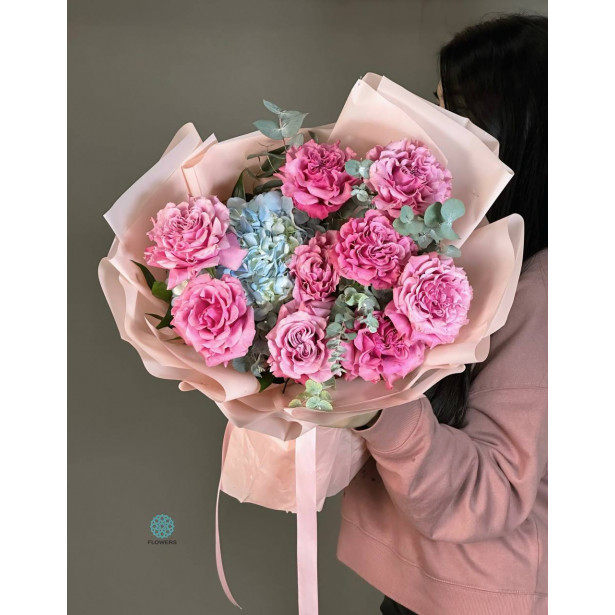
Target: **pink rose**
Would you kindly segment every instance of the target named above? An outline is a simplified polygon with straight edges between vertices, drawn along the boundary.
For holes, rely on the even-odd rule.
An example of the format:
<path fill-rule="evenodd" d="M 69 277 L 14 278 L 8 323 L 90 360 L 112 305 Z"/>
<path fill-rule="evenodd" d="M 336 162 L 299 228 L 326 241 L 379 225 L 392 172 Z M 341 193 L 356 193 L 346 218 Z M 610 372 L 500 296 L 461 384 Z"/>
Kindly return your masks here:
<path fill-rule="evenodd" d="M 385 312 L 397 327 L 403 327 L 410 323 L 414 330 L 414 337 L 423 341 L 431 348 L 439 344 L 452 343 L 459 333 L 461 327 L 469 322 L 467 317 L 473 293 L 464 270 L 454 265 L 452 259 L 433 252 L 424 255 L 411 257 L 399 280 L 399 285 L 394 291 L 393 300 L 386 308 Z"/>
<path fill-rule="evenodd" d="M 293 147 L 287 151 L 285 164 L 276 176 L 284 181 L 281 190 L 284 195 L 292 198 L 296 207 L 306 212 L 310 217 L 324 219 L 331 213 L 336 211 L 351 198 L 352 186 L 359 183 L 359 179 L 351 176 L 345 170 L 345 162 L 357 155 L 349 148 L 342 150 L 339 146 L 339 142 L 318 144 L 311 140 L 301 146 Z"/>
<path fill-rule="evenodd" d="M 409 257 L 417 253 L 418 248 L 411 238 L 402 236 L 394 229 L 389 218 L 376 210 L 368 210 L 363 218 L 351 218 L 341 228 L 337 237 L 337 242 L 331 253 L 334 264 L 339 274 L 346 278 L 355 280 L 364 285 L 372 285 L 377 289 L 392 288 L 396 283 Z"/>
<path fill-rule="evenodd" d="M 169 270 L 168 288 L 172 288 L 198 274 L 201 269 L 215 266 L 220 264 L 233 270 L 239 268 L 246 252 L 240 248 L 236 235 L 229 228 L 229 210 L 214 196 L 209 197 L 189 197 L 189 203 L 169 203 L 158 212 L 153 228 L 147 235 L 156 245 L 146 248 L 145 255 L 147 264 Z"/>
<path fill-rule="evenodd" d="M 222 363 L 226 366 L 230 360 L 244 356 L 248 351 L 255 335 L 253 308 L 247 306 L 244 291 L 239 280 L 226 274 L 220 279 L 213 278 L 208 274 L 202 274 L 190 280 L 182 294 L 174 300 L 172 310 L 172 323 L 179 336 L 202 355 L 208 368 Z"/>
<path fill-rule="evenodd" d="M 326 336 L 327 318 L 319 316 L 311 311 L 295 310 L 298 306 L 295 302 L 290 302 L 281 307 L 276 325 L 267 335 L 268 345 L 271 354 L 268 360 L 273 374 L 277 377 L 290 378 L 303 383 L 310 379 L 320 382 L 324 382 L 333 376 L 329 362 L 330 351 L 326 346 Z"/>
<path fill-rule="evenodd" d="M 380 325 L 375 333 L 371 333 L 367 327 L 362 326 L 358 329 L 356 338 L 351 342 L 344 344 L 346 351 L 343 357 L 342 366 L 346 371 L 345 379 L 351 380 L 358 377 L 369 382 L 377 382 L 382 378 L 386 383 L 388 389 L 392 388 L 392 383 L 396 380 L 405 377 L 423 363 L 425 344 L 413 338 L 411 328 L 407 322 L 399 331 L 391 320 L 382 312 L 374 310 L 373 314 L 377 319 Z"/>
<path fill-rule="evenodd" d="M 339 274 L 334 267 L 329 254 L 335 241 L 335 232 L 329 231 L 323 234 L 317 233 L 315 237 L 309 240 L 308 245 L 302 245 L 296 248 L 287 266 L 294 277 L 295 285 L 293 291 L 293 298 L 298 301 L 326 301 L 331 299 L 336 290 L 340 278 Z"/>
<path fill-rule="evenodd" d="M 405 140 L 390 143 L 386 147 L 377 146 L 368 152 L 366 157 L 375 162 L 370 166 L 368 186 L 378 194 L 372 199 L 375 207 L 388 213 L 393 218 L 399 217 L 401 207 L 408 204 L 417 215 L 424 213 L 428 206 L 436 202 L 443 202 L 451 196 L 452 177 L 450 171 L 441 165 L 427 147 L 423 146 L 420 142 Z"/>

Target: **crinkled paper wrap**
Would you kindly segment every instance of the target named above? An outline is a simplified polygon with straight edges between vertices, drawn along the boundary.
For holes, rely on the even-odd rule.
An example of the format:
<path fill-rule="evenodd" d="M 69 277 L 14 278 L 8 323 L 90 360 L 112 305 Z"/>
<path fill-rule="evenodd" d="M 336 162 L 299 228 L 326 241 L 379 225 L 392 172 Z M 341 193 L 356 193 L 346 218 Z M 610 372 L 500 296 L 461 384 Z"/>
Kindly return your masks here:
<path fill-rule="evenodd" d="M 203 142 L 192 123 L 182 126 L 157 164 L 121 196 L 105 216 L 116 236 L 108 256 L 98 267 L 101 284 L 122 337 L 136 348 L 147 370 L 156 377 L 177 380 L 181 390 L 197 390 L 214 400 L 233 426 L 223 470 L 223 489 L 236 498 L 284 510 L 293 510 L 294 474 L 291 470 L 295 438 L 318 426 L 317 445 L 323 452 L 323 462 L 318 474 L 319 502 L 345 487 L 367 458 L 361 437 L 350 430 L 333 430 L 358 415 L 412 401 L 445 376 L 464 370 L 465 364 L 483 361 L 489 352 L 489 336 L 505 323 L 514 297 L 522 261 L 523 221 L 517 214 L 488 225 L 484 216 L 513 174 L 498 158 L 498 142 L 466 120 L 414 95 L 385 78 L 370 73 L 356 83 L 336 123 L 315 129 L 322 141 L 340 141 L 361 156 L 372 146 L 407 137 L 424 142 L 453 174 L 453 195 L 466 203 L 466 215 L 455 223 L 463 255 L 456 262 L 465 269 L 474 292 L 468 321 L 455 342 L 426 351 L 424 364 L 388 390 L 384 383 L 338 380 L 333 395 L 333 413 L 287 406 L 301 389 L 300 385 L 273 385 L 260 394 L 256 377 L 221 366 L 207 367 L 198 353 L 180 341 L 170 341 L 174 333 L 154 328 L 157 322 L 145 313 L 165 313 L 167 304 L 153 297 L 134 261 L 142 262 L 152 218 L 167 202 L 185 200 L 187 192 L 193 195 L 216 194 L 222 201 L 229 197 L 238 175 L 246 165 L 246 156 L 274 143 L 257 132 L 218 143 L 213 134 Z M 164 278 L 164 270 L 153 270 L 159 280 Z"/>

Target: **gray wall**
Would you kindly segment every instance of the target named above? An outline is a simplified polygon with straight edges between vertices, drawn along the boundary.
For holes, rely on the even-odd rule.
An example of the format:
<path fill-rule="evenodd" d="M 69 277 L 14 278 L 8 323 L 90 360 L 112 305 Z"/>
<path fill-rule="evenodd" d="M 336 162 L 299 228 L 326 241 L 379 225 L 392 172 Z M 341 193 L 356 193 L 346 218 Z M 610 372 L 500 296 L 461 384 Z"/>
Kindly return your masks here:
<path fill-rule="evenodd" d="M 264 117 L 261 98 L 310 112 L 310 125 L 333 121 L 357 77 L 369 71 L 382 73 L 427 98 L 437 85 L 436 51 L 453 33 L 490 13 L 522 10 L 546 13 L 546 1 L 462 0 L 198 0 L 69 0 L 69 346 L 70 612 L 74 615 L 192 615 L 237 613 L 218 585 L 214 556 L 214 508 L 225 417 L 199 393 L 180 393 L 175 383 L 149 377 L 133 348 L 121 341 L 97 281 L 96 264 L 108 250 L 113 235 L 101 217 L 120 194 L 157 160 L 178 126 L 193 120 L 203 137 L 214 131 L 220 140 L 250 131 L 252 120 Z M 247 615 L 288 615 L 296 612 L 295 516 L 239 503 L 223 495 L 221 503 L 223 553 L 230 584 Z M 335 549 L 339 520 L 339 498 L 332 498 L 319 517 L 320 612 L 330 614 L 376 615 L 381 595 L 335 560 Z M 176 545 L 148 546 L 150 518 L 164 511 L 176 521 Z"/>

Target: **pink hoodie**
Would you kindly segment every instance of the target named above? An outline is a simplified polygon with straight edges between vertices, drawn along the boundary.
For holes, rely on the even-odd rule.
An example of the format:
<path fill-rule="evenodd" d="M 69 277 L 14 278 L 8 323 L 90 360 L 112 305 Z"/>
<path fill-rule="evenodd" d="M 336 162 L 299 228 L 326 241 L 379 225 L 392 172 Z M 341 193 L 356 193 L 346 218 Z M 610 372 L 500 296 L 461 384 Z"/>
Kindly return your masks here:
<path fill-rule="evenodd" d="M 512 310 L 505 327 L 492 336 L 489 359 L 477 367 L 477 375 L 471 388 L 466 427 L 460 430 L 438 423 L 426 398 L 399 407 L 384 410 L 374 426 L 361 430 L 372 456 L 344 493 L 338 558 L 384 594 L 421 615 L 543 615 L 547 613 L 547 250 L 526 261 Z"/>

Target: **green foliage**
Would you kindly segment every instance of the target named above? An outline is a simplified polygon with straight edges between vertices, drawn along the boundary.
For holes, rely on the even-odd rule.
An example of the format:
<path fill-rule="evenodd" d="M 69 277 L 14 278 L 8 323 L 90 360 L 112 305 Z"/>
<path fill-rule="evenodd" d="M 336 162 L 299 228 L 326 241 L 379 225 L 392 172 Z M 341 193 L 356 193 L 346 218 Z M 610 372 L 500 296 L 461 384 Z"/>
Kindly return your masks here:
<path fill-rule="evenodd" d="M 328 411 L 332 411 L 333 407 L 331 403 L 331 396 L 328 390 L 335 387 L 335 379 L 333 378 L 323 383 L 316 382 L 310 379 L 306 381 L 304 391 L 295 397 L 289 404 L 290 408 L 303 407 L 319 410 Z"/>
<path fill-rule="evenodd" d="M 423 252 L 435 251 L 453 257 L 458 257 L 462 253 L 454 246 L 448 245 L 444 247 L 439 244 L 444 240 L 453 241 L 460 238 L 453 228 L 454 221 L 465 214 L 465 205 L 458 199 L 451 198 L 443 203 L 437 202 L 429 206 L 423 216 L 415 215 L 410 206 L 402 206 L 400 216 L 392 222 L 394 227 L 402 236 L 410 236 Z"/>
<path fill-rule="evenodd" d="M 239 176 L 235 185 L 232 192 L 232 197 L 237 197 L 246 200 L 246 195 L 243 178 L 244 171 L 242 171 Z"/>
<path fill-rule="evenodd" d="M 258 120 L 254 122 L 254 126 L 262 133 L 269 138 L 276 140 L 281 140 L 290 139 L 293 145 L 299 145 L 298 134 L 303 124 L 305 117 L 309 114 L 294 110 L 283 110 L 277 105 L 269 101 L 264 100 L 263 103 L 266 108 L 276 116 L 276 121 L 270 120 Z"/>
<path fill-rule="evenodd" d="M 156 329 L 162 329 L 166 327 L 168 327 L 172 329 L 173 327 L 171 323 L 172 319 L 171 309 L 172 309 L 171 305 L 169 305 L 166 314 L 162 317 L 160 321 L 156 327 Z"/>
<path fill-rule="evenodd" d="M 155 281 L 151 287 L 152 293 L 154 296 L 165 301 L 165 302 L 170 303 L 173 296 L 172 290 L 168 290 L 165 282 Z"/>
<path fill-rule="evenodd" d="M 147 285 L 151 290 L 156 280 L 154 276 L 149 270 L 146 266 L 133 260 L 131 261 L 140 269 L 144 276 Z"/>

